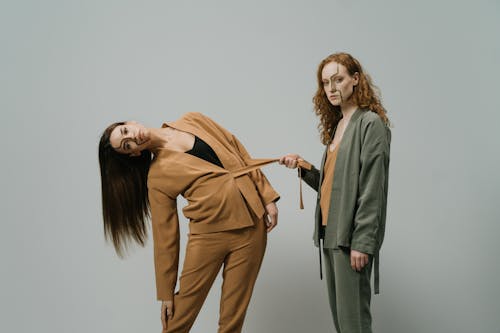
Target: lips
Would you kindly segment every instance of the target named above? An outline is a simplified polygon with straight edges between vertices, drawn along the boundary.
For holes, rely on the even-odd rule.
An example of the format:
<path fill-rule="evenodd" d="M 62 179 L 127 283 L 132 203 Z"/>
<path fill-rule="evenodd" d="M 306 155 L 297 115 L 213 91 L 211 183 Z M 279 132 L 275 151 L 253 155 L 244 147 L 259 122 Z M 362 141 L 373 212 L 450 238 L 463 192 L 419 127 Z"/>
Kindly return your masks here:
<path fill-rule="evenodd" d="M 137 136 L 135 140 L 137 145 L 141 145 L 148 141 L 147 137 L 146 139 L 146 134 L 143 130 L 139 130 Z"/>
<path fill-rule="evenodd" d="M 134 140 L 135 141 L 137 145 L 141 145 L 144 142 L 142 130 L 141 132 L 140 129 L 137 133 L 137 134 Z"/>

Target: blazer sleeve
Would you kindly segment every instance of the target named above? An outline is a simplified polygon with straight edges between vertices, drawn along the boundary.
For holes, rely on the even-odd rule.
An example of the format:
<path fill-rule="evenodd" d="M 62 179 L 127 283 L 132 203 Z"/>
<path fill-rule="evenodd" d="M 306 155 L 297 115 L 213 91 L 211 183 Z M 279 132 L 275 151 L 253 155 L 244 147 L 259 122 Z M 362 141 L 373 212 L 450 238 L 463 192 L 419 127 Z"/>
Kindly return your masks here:
<path fill-rule="evenodd" d="M 253 181 L 262 200 L 265 205 L 272 202 L 279 200 L 280 196 L 273 188 L 263 173 L 260 169 L 248 173 Z M 245 161 L 252 160 L 250 155 L 244 146 L 234 135 L 217 123 L 210 118 L 204 115 L 198 114 L 202 117 L 209 123 L 220 131 L 237 151 L 241 158 Z"/>
<path fill-rule="evenodd" d="M 311 170 L 309 170 L 302 168 L 300 170 L 301 174 L 300 175 L 303 180 L 313 189 L 317 192 L 319 189 L 319 182 L 320 174 L 319 170 L 313 166 L 312 165 Z"/>
<path fill-rule="evenodd" d="M 177 280 L 179 256 L 179 225 L 177 209 L 177 203 L 175 198 L 171 198 L 157 189 L 151 188 L 148 193 L 151 211 L 152 229 L 154 245 L 154 259 L 157 294 L 157 300 L 173 300 Z"/>
<path fill-rule="evenodd" d="M 374 121 L 369 122 L 366 128 L 361 150 L 360 159 L 361 166 L 360 170 L 358 187 L 359 191 L 354 219 L 354 227 L 351 245 L 351 248 L 364 253 L 374 254 L 378 249 L 379 232 L 385 228 L 384 213 L 387 201 L 387 182 L 389 162 L 390 142 L 390 131 L 386 125 L 379 118 Z"/>

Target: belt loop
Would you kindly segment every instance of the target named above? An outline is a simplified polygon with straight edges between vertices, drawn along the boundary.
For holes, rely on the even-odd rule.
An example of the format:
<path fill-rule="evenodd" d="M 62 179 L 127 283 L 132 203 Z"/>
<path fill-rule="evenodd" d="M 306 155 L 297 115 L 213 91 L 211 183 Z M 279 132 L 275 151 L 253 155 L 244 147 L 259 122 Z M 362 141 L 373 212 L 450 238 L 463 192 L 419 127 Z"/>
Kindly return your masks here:
<path fill-rule="evenodd" d="M 377 251 L 374 256 L 374 293 L 375 295 L 380 293 L 379 286 L 380 279 L 379 276 L 379 251 Z"/>
<path fill-rule="evenodd" d="M 322 268 L 322 238 L 320 238 L 319 241 L 319 248 L 318 246 L 319 252 L 319 261 L 320 275 L 320 279 L 321 281 L 323 277 Z"/>
<path fill-rule="evenodd" d="M 302 170 L 301 166 L 298 166 L 299 182 L 299 186 L 300 198 L 299 205 L 300 209 L 304 209 L 303 199 L 302 182 Z"/>

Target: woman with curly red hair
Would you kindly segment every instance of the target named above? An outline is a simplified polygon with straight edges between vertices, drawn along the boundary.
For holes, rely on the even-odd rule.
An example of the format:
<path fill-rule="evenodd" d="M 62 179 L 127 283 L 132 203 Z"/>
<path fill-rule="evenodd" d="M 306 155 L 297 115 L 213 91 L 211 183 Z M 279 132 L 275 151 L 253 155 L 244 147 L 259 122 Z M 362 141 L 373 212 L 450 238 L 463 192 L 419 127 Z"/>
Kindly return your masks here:
<path fill-rule="evenodd" d="M 325 260 L 325 269 L 331 310 L 335 326 L 338 333 L 371 332 L 371 319 L 370 306 L 371 292 L 370 279 L 372 268 L 372 261 L 375 269 L 375 293 L 378 293 L 378 254 L 384 238 L 388 180 L 389 155 L 391 135 L 388 118 L 369 76 L 364 71 L 359 62 L 348 53 L 336 53 L 325 58 L 319 65 L 317 73 L 318 88 L 313 98 L 314 110 L 320 120 L 319 129 L 322 143 L 327 146 L 319 170 L 307 163 L 298 154 L 289 154 L 282 157 L 279 162 L 290 168 L 299 168 L 300 175 L 308 185 L 318 192 L 318 197 L 315 220 L 314 242 L 320 249 L 320 265 L 321 263 L 321 247 Z"/>

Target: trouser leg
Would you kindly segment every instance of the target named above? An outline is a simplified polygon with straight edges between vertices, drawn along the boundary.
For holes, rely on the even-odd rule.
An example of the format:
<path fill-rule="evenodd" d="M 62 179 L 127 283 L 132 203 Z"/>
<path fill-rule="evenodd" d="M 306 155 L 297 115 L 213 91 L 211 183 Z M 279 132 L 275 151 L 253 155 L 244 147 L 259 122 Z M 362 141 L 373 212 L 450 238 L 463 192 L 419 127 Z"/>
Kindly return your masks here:
<path fill-rule="evenodd" d="M 333 259 L 333 254 L 331 249 L 323 249 L 324 259 L 325 277 L 328 291 L 329 301 L 332 317 L 337 332 L 340 332 L 339 324 L 337 314 L 337 305 L 336 298 L 337 300 L 336 292 L 335 277 L 335 273 Z"/>
<path fill-rule="evenodd" d="M 369 263 L 359 272 L 354 271 L 350 264 L 350 253 L 349 249 L 337 249 L 324 249 L 325 255 L 329 257 L 329 265 L 332 271 L 327 278 L 330 302 L 333 317 L 336 322 L 336 328 L 339 333 L 371 333 L 371 316 L 370 309 L 371 291 L 370 280 L 372 264 L 372 259 L 370 256 Z"/>
<path fill-rule="evenodd" d="M 226 257 L 224 263 L 223 280 L 220 309 L 219 333 L 237 333 L 241 332 L 245 316 L 265 251 L 267 238 L 263 220 L 256 220 L 256 226 L 235 231 L 231 246 L 231 251 Z"/>
<path fill-rule="evenodd" d="M 163 333 L 187 333 L 191 328 L 222 265 L 227 251 L 227 245 L 225 240 L 224 233 L 189 235 L 184 264 L 179 283 L 179 291 L 174 297 L 174 315 L 172 319 L 167 321 L 167 330 Z"/>

